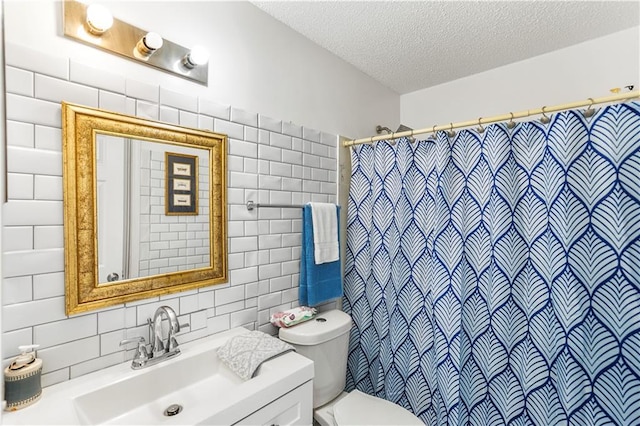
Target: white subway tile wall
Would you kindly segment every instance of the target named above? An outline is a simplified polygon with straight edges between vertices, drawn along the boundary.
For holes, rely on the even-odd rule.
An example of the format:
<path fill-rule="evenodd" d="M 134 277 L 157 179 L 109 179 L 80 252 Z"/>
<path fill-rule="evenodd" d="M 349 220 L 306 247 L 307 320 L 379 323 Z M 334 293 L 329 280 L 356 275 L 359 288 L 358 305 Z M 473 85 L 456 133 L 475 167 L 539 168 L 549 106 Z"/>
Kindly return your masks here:
<path fill-rule="evenodd" d="M 277 330 L 268 322 L 272 312 L 297 306 L 301 231 L 300 209 L 264 208 L 248 211 L 245 204 L 248 200 L 265 203 L 337 202 L 337 136 L 204 99 L 190 96 L 93 67 L 69 59 L 8 44 L 5 49 L 7 66 L 8 202 L 3 205 L 3 315 L 2 358 L 5 366 L 21 344 L 40 343 L 39 356 L 44 360 L 43 385 L 47 386 L 131 359 L 134 348 L 120 348 L 119 341 L 125 337 L 148 336 L 147 318 L 161 305 L 170 305 L 190 327 L 177 337 L 181 343 L 195 340 L 239 325 L 275 334 Z M 61 113 L 62 100 L 220 132 L 228 135 L 228 213 L 229 283 L 127 303 L 69 317 L 64 314 L 64 292 Z M 168 247 L 199 256 L 205 254 L 188 242 L 200 240 L 206 228 L 186 229 L 179 222 L 168 222 L 169 232 L 185 236 L 187 247 Z M 140 229 L 145 238 L 154 232 L 150 223 Z"/>

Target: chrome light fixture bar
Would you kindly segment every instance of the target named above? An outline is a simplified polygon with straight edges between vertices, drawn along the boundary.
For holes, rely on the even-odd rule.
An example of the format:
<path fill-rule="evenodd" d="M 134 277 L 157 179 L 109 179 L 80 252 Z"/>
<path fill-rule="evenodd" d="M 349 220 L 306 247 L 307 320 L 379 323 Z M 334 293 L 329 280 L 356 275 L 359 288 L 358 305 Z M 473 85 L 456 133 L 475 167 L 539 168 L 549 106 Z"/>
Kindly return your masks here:
<path fill-rule="evenodd" d="M 74 0 L 65 0 L 63 4 L 63 18 L 64 35 L 68 37 L 101 49 L 156 68 L 205 85 L 208 83 L 208 52 L 199 46 L 189 49 L 164 39 L 157 33 L 144 30 L 112 17 L 106 8 L 101 7 L 96 10 L 95 5 L 90 6 Z M 88 14 L 89 7 L 93 8 Z"/>

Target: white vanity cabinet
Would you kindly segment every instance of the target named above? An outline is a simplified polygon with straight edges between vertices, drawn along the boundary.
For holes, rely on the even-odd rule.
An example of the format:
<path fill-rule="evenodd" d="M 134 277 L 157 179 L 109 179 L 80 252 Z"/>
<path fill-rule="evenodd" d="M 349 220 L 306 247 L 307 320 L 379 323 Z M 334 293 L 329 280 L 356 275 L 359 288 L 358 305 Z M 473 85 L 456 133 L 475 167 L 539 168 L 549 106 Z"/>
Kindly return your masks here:
<path fill-rule="evenodd" d="M 260 425 L 266 426 L 311 425 L 313 422 L 313 393 L 312 380 L 291 391 L 238 422 L 236 425 Z"/>

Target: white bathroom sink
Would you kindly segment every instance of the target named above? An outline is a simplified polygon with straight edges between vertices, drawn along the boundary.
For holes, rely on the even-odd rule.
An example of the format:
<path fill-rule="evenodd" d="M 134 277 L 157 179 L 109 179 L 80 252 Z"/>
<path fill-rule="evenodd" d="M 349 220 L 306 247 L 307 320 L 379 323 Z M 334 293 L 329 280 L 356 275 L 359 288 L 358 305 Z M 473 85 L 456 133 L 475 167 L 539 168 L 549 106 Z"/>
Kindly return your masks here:
<path fill-rule="evenodd" d="M 148 368 L 147 374 L 141 374 L 124 378 L 116 383 L 89 392 L 74 399 L 74 404 L 81 422 L 85 424 L 139 424 L 141 419 L 145 419 L 144 423 L 158 424 L 165 421 L 164 410 L 172 404 L 178 404 L 183 407 L 182 418 L 190 417 L 191 411 L 200 404 L 213 405 L 227 392 L 242 385 L 244 381 L 221 364 L 217 358 L 215 348 L 190 357 L 178 356 L 171 364 L 161 363 Z"/>
<path fill-rule="evenodd" d="M 288 353 L 264 363 L 256 377 L 244 382 L 217 358 L 216 349 L 232 336 L 247 332 L 244 328 L 238 328 L 180 346 L 182 354 L 174 358 L 140 370 L 131 370 L 129 362 L 112 367 L 44 389 L 42 399 L 32 406 L 15 412 L 3 414 L 2 419 L 4 424 L 150 424 L 158 425 L 197 424 L 217 424 L 230 425 L 239 421 L 298 386 L 313 378 L 313 362 L 295 353 Z M 174 404 L 182 405 L 182 411 L 174 416 L 164 416 L 165 409 Z"/>

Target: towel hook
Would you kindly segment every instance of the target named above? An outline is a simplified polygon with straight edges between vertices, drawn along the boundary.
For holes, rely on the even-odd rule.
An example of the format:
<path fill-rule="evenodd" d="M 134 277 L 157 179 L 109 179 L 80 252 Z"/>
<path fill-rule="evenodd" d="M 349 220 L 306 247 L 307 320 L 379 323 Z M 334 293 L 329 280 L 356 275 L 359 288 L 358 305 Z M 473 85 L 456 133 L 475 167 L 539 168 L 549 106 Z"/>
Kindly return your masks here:
<path fill-rule="evenodd" d="M 515 128 L 516 124 L 513 120 L 514 119 L 514 115 L 511 111 L 510 113 L 511 117 L 509 122 L 507 123 L 507 127 L 508 129 L 512 129 Z"/>
<path fill-rule="evenodd" d="M 540 122 L 543 124 L 547 124 L 550 122 L 550 118 L 547 116 L 545 111 L 546 107 L 547 106 L 543 106 L 542 109 L 542 115 L 544 115 L 540 118 Z"/>
<path fill-rule="evenodd" d="M 478 120 L 478 124 L 479 126 L 476 130 L 477 132 L 481 134 L 482 133 L 485 131 L 485 128 L 483 127 L 481 122 L 482 118 L 481 116 Z"/>
<path fill-rule="evenodd" d="M 591 102 L 587 109 L 583 112 L 583 116 L 586 118 L 589 118 L 593 116 L 595 112 L 595 109 L 593 109 L 593 106 L 595 102 L 593 98 L 588 98 Z"/>

